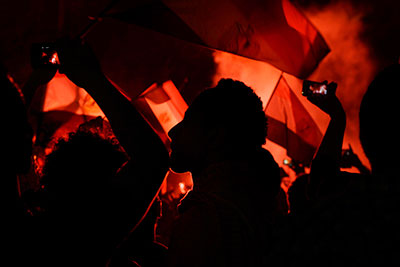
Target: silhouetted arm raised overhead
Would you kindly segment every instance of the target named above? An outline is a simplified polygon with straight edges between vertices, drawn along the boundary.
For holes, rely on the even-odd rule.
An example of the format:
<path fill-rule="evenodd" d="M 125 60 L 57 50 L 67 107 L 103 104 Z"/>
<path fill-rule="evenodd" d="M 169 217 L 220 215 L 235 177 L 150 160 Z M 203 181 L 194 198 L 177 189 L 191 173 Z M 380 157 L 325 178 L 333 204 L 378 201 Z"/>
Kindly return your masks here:
<path fill-rule="evenodd" d="M 102 71 L 100 65 L 91 49 L 88 45 L 80 45 L 79 42 L 70 41 L 59 44 L 60 71 L 66 74 L 68 78 L 78 86 L 84 88 L 95 100 L 105 114 L 110 122 L 114 132 L 122 145 L 129 155 L 133 158 L 139 154 L 143 158 L 151 157 L 153 160 L 159 158 L 166 164 L 168 157 L 167 152 L 162 142 L 156 134 L 124 95 L 119 92 L 106 77 Z"/>
<path fill-rule="evenodd" d="M 83 88 L 90 94 L 100 107 L 110 122 L 113 131 L 123 148 L 128 154 L 130 158 L 129 167 L 124 171 L 125 175 L 129 176 L 132 183 L 137 186 L 136 190 L 146 203 L 149 197 L 153 198 L 161 184 L 168 169 L 168 153 L 161 140 L 127 98 L 117 89 L 112 84 L 103 73 L 96 57 L 88 45 L 83 45 L 77 41 L 65 41 L 58 44 L 58 50 L 60 62 L 60 72 L 65 73 L 69 79 L 78 86 Z"/>
<path fill-rule="evenodd" d="M 334 93 L 329 93 L 326 95 L 321 95 L 312 93 L 307 98 L 308 100 L 330 116 L 330 122 L 316 154 L 312 162 L 310 176 L 309 192 L 315 197 L 323 197 L 322 188 L 326 188 L 335 183 L 340 171 L 340 165 L 342 149 L 342 145 L 346 123 L 346 114 L 339 100 Z M 337 85 L 333 82 L 328 85 L 328 90 L 335 90 Z"/>

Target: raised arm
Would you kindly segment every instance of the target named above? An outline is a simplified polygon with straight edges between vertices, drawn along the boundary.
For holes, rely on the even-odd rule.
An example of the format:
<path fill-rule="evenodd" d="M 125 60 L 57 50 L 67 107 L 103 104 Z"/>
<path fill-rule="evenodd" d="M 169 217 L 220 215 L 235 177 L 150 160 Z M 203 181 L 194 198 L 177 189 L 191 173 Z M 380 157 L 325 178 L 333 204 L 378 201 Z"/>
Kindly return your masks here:
<path fill-rule="evenodd" d="M 126 151 L 133 160 L 153 160 L 158 159 L 166 169 L 168 159 L 168 155 L 163 143 L 126 97 L 113 86 L 103 73 L 99 63 L 88 45 L 80 45 L 79 42 L 70 41 L 68 42 L 62 42 L 59 46 L 60 71 L 66 74 L 68 78 L 78 86 L 84 88 L 94 99 L 100 107 L 108 119 L 115 134 Z M 136 155 L 140 155 L 140 159 L 135 159 Z"/>
<path fill-rule="evenodd" d="M 138 209 L 143 211 L 155 195 L 161 185 L 168 168 L 168 153 L 161 140 L 127 98 L 118 90 L 111 83 L 102 72 L 100 65 L 89 46 L 73 41 L 62 42 L 58 45 L 58 49 L 60 64 L 60 72 L 65 73 L 69 79 L 78 86 L 83 88 L 90 94 L 100 107 L 110 122 L 113 131 L 122 146 L 131 158 L 126 168 L 122 171 L 121 187 L 128 186 L 134 189 L 136 196 L 132 196 L 137 203 Z"/>
<path fill-rule="evenodd" d="M 320 145 L 311 165 L 309 189 L 311 196 L 317 197 L 321 197 L 322 192 L 331 185 L 336 183 L 340 168 L 343 138 L 346 125 L 346 114 L 338 98 L 333 93 L 326 95 L 312 94 L 307 97 L 308 100 L 330 116 L 330 122 Z M 337 85 L 334 83 L 328 84 L 328 89 L 335 90 Z"/>

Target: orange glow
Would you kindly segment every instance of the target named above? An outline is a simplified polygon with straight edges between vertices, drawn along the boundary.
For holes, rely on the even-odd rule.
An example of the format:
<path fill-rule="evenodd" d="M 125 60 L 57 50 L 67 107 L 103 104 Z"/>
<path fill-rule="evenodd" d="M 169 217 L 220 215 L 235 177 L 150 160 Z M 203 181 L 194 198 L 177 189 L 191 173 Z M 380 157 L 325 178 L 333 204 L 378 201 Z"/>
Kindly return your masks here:
<path fill-rule="evenodd" d="M 182 182 L 179 183 L 179 188 L 182 194 L 185 194 L 186 192 L 186 187 L 184 183 Z"/>
<path fill-rule="evenodd" d="M 172 81 L 167 81 L 161 84 L 154 83 L 137 98 L 132 101 L 136 107 L 158 135 L 168 149 L 169 149 L 170 140 L 168 135 L 168 131 L 183 119 L 186 110 L 188 106 L 176 87 L 175 86 Z"/>
<path fill-rule="evenodd" d="M 153 113 L 157 118 L 163 129 L 166 134 L 169 130 L 182 120 L 185 112 L 188 106 L 173 83 L 172 81 L 166 81 L 161 86 L 154 84 L 140 95 L 146 101 Z"/>
<path fill-rule="evenodd" d="M 264 109 L 266 107 L 283 72 L 268 63 L 253 60 L 228 53 L 217 51 L 213 55 L 217 66 L 217 70 L 213 80 L 215 84 L 222 78 L 230 78 L 242 81 L 253 89 L 262 100 Z M 301 94 L 301 87 L 302 81 L 288 74 L 283 74 L 293 92 L 296 94 L 298 99 L 310 114 L 313 119 L 316 119 L 315 114 L 320 114 L 319 110 L 305 99 Z M 286 149 L 268 140 L 267 141 L 263 148 L 269 149 L 277 163 L 286 170 L 286 166 L 283 165 L 283 159 L 287 158 Z M 317 121 L 317 125 L 322 133 L 327 125 L 327 117 L 322 114 L 322 119 Z M 291 173 L 289 169 L 287 173 Z"/>
<path fill-rule="evenodd" d="M 346 112 L 347 118 L 347 125 L 344 138 L 343 148 L 348 148 L 349 144 L 365 166 L 369 166 L 368 160 L 364 154 L 359 138 L 359 121 L 358 117 L 361 100 L 368 86 L 374 77 L 377 71 L 368 46 L 359 38 L 360 34 L 364 27 L 362 19 L 363 15 L 362 10 L 353 8 L 350 3 L 343 1 L 332 4 L 321 10 L 310 9 L 305 11 L 306 15 L 310 20 L 319 30 L 331 48 L 331 51 L 316 70 L 310 77 L 311 80 L 320 81 L 326 80 L 330 81 L 334 81 L 338 83 L 337 95 L 341 102 Z M 354 169 L 346 171 L 356 171 Z"/>
<path fill-rule="evenodd" d="M 186 110 L 188 106 L 178 90 L 175 86 L 172 81 L 167 81 L 161 84 L 154 83 L 147 89 L 136 99 L 133 101 L 135 105 L 144 117 L 163 141 L 168 150 L 169 148 L 169 140 L 168 131 L 183 119 Z M 173 202 L 181 199 L 193 186 L 193 182 L 190 173 L 176 173 L 172 171 L 169 171 L 161 188 L 160 194 L 163 199 L 169 202 Z"/>
<path fill-rule="evenodd" d="M 338 83 L 337 96 L 341 101 L 347 115 L 347 125 L 342 148 L 348 148 L 349 143 L 364 165 L 369 166 L 369 162 L 365 156 L 359 140 L 358 117 L 359 108 L 362 97 L 369 84 L 372 80 L 376 72 L 369 48 L 358 37 L 363 27 L 361 11 L 356 10 L 347 3 L 342 2 L 333 4 L 322 10 L 313 9 L 305 10 L 304 13 L 325 39 L 332 50 L 322 61 L 318 67 L 308 79 L 316 81 L 334 81 Z M 265 63 L 255 61 L 223 52 L 214 52 L 214 59 L 217 65 L 217 72 L 214 78 L 215 82 L 224 77 L 240 80 L 252 87 L 261 98 L 265 106 L 268 102 L 280 73 L 278 69 Z M 292 90 L 316 122 L 320 131 L 324 133 L 329 122 L 329 117 L 308 101 L 301 94 L 302 80 L 284 72 L 284 76 Z M 269 141 L 264 147 L 270 150 L 278 164 L 286 170 L 282 160 L 287 157 L 285 149 Z M 353 169 L 345 171 L 356 171 Z"/>
<path fill-rule="evenodd" d="M 267 63 L 253 60 L 225 52 L 215 51 L 213 54 L 217 69 L 213 79 L 213 80 L 215 86 L 221 78 L 230 78 L 242 81 L 247 85 L 254 89 L 254 90 L 260 97 L 263 103 L 263 107 L 265 108 L 281 75 L 282 71 Z"/>
<path fill-rule="evenodd" d="M 83 89 L 78 87 L 72 82 L 63 74 L 57 72 L 53 79 L 48 83 L 46 91 L 44 103 L 42 109 L 43 112 L 58 110 L 67 111 L 79 115 L 91 116 L 95 117 L 100 116 L 104 118 L 105 116 L 97 104 L 89 94 Z"/>
<path fill-rule="evenodd" d="M 50 61 L 52 64 L 59 64 L 58 54 L 56 53 L 54 53 L 51 58 Z"/>
<path fill-rule="evenodd" d="M 193 182 L 192 177 L 190 172 L 182 173 L 176 173 L 170 170 L 167 174 L 165 179 L 161 187 L 160 195 L 163 200 L 169 203 L 175 202 L 181 200 L 193 187 Z"/>

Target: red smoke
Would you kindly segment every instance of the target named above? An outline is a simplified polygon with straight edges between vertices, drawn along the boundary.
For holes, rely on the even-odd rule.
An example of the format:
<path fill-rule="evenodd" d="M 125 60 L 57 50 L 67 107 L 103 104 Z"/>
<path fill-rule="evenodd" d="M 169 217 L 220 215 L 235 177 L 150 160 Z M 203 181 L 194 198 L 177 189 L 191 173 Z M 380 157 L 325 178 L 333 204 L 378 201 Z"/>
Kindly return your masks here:
<path fill-rule="evenodd" d="M 365 165 L 369 166 L 369 162 L 365 156 L 359 140 L 359 121 L 358 117 L 361 100 L 368 86 L 378 71 L 370 48 L 360 37 L 364 27 L 363 20 L 364 12 L 360 9 L 355 9 L 352 5 L 347 2 L 342 2 L 330 5 L 320 10 L 312 9 L 305 10 L 307 16 L 316 26 L 324 37 L 331 49 L 331 51 L 310 78 L 314 80 L 321 81 L 325 80 L 338 82 L 337 96 L 341 101 L 347 115 L 347 125 L 343 145 L 344 148 L 348 148 L 349 143 L 354 151 L 360 158 Z"/>
<path fill-rule="evenodd" d="M 365 156 L 359 140 L 358 113 L 362 97 L 377 72 L 370 48 L 360 37 L 364 26 L 362 18 L 364 17 L 363 11 L 352 7 L 348 2 L 341 2 L 321 8 L 311 8 L 304 10 L 305 14 L 323 36 L 332 50 L 323 60 L 309 79 L 317 81 L 334 81 L 338 83 L 337 96 L 341 101 L 347 115 L 347 125 L 343 144 L 343 148 L 348 148 L 349 143 L 353 150 L 360 158 L 364 165 L 369 166 L 369 162 Z M 217 72 L 214 78 L 216 82 L 219 78 L 228 77 L 241 80 L 253 88 L 261 96 L 265 106 L 268 100 L 279 72 L 267 64 L 250 60 L 221 52 L 215 52 L 214 57 L 217 64 Z M 302 81 L 292 76 L 285 74 L 284 75 L 290 86 L 317 123 L 320 130 L 324 133 L 329 121 L 328 116 L 307 101 L 301 94 L 301 87 Z M 278 162 L 282 166 L 282 159 L 286 156 L 284 152 L 269 142 L 269 148 Z"/>

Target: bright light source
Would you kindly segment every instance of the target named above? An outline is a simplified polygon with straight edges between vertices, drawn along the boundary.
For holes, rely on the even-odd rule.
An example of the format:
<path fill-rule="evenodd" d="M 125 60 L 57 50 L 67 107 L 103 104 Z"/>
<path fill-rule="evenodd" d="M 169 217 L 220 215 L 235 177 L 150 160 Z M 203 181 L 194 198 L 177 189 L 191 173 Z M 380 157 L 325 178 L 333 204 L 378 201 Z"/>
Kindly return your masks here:
<path fill-rule="evenodd" d="M 184 194 L 186 193 L 186 187 L 184 183 L 182 182 L 179 183 L 179 188 L 181 193 Z"/>
<path fill-rule="evenodd" d="M 52 64 L 58 64 L 59 62 L 58 61 L 58 57 L 57 53 L 54 53 L 51 58 L 50 61 Z"/>

